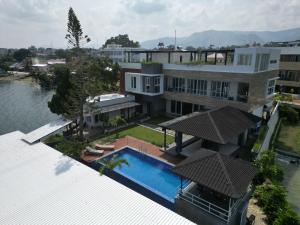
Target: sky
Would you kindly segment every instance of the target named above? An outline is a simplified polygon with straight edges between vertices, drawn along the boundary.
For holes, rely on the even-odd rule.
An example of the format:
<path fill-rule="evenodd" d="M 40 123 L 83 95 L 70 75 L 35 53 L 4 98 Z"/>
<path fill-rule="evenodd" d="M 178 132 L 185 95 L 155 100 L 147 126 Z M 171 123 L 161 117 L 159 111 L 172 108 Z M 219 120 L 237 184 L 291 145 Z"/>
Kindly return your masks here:
<path fill-rule="evenodd" d="M 300 27 L 300 0 L 0 0 L 0 48 L 19 48 L 32 46 L 43 47 L 66 48 L 67 44 L 65 39 L 67 23 L 67 15 L 69 7 L 73 8 L 81 24 L 84 34 L 90 35 L 91 41 L 87 47 L 101 47 L 105 40 L 113 36 L 127 33 L 131 39 L 139 42 L 174 35 L 175 28 L 178 37 L 187 36 L 193 33 L 212 29 L 219 30 L 261 31 L 265 30 L 272 31 Z"/>

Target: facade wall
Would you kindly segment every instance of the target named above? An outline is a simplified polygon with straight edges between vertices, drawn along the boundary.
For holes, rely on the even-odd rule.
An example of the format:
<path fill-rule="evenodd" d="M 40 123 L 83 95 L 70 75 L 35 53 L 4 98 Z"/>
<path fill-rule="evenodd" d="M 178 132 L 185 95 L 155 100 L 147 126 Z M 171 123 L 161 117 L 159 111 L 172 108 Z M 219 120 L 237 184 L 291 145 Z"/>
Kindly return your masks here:
<path fill-rule="evenodd" d="M 168 79 L 168 85 L 171 85 L 171 81 L 173 77 L 183 78 L 188 79 L 203 79 L 208 81 L 207 90 L 207 96 L 193 95 L 185 92 L 181 93 L 166 91 L 163 96 L 165 99 L 172 100 L 178 100 L 182 101 L 206 106 L 212 108 L 228 105 L 239 108 L 243 110 L 249 111 L 265 104 L 270 101 L 272 96 L 267 96 L 267 89 L 268 81 L 277 77 L 277 70 L 265 72 L 250 74 L 224 73 L 192 71 L 164 70 L 164 74 Z M 230 82 L 229 94 L 234 100 L 237 95 L 238 83 L 248 83 L 249 85 L 248 102 L 246 103 L 219 98 L 213 97 L 210 96 L 210 81 L 226 81 Z"/>

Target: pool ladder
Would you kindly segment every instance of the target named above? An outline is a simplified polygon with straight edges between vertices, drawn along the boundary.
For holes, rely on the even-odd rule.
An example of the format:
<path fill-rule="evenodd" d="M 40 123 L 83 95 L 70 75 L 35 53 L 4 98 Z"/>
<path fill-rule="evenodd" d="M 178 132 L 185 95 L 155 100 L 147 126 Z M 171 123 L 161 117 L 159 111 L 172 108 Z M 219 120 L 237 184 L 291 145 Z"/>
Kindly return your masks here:
<path fill-rule="evenodd" d="M 147 150 L 142 148 L 144 147 L 141 145 L 140 144 L 139 150 L 141 153 L 146 154 L 147 154 Z"/>

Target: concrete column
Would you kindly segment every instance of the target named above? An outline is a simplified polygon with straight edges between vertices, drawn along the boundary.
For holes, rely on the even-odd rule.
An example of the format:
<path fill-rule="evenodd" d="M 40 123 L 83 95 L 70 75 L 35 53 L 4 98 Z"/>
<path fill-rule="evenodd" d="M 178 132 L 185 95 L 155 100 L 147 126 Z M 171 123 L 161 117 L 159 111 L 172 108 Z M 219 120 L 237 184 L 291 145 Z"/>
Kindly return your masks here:
<path fill-rule="evenodd" d="M 179 153 L 182 151 L 182 132 L 180 132 L 176 131 L 175 135 L 176 141 L 176 152 Z"/>

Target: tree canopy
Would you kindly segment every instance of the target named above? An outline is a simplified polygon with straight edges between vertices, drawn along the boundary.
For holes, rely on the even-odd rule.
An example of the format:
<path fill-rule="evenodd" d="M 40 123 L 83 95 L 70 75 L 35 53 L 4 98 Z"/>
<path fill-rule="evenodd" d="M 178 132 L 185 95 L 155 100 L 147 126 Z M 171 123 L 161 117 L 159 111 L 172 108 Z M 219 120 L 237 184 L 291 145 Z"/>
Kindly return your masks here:
<path fill-rule="evenodd" d="M 106 40 L 105 45 L 104 43 L 103 47 L 107 47 L 108 44 L 118 44 L 123 46 L 121 47 L 131 47 L 135 48 L 140 47 L 140 45 L 138 41 L 136 41 L 130 40 L 128 34 L 123 34 L 125 35 L 120 34 L 117 36 L 109 38 L 111 39 Z"/>
<path fill-rule="evenodd" d="M 22 48 L 18 50 L 14 52 L 14 53 L 13 57 L 19 62 L 23 61 L 26 57 L 30 56 L 30 50 L 23 48 Z"/>

